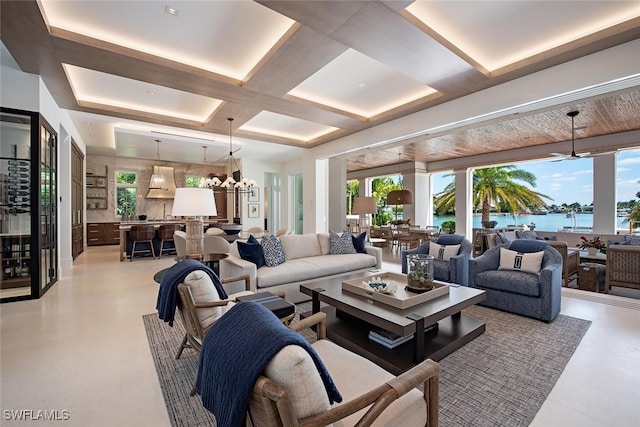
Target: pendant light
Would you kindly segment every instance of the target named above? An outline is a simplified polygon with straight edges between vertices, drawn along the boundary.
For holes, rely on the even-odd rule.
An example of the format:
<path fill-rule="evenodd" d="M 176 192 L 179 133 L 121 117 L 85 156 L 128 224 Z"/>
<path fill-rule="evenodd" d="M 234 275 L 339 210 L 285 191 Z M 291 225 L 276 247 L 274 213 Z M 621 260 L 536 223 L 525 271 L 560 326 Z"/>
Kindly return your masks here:
<path fill-rule="evenodd" d="M 164 177 L 161 175 L 156 174 L 152 174 L 150 181 L 149 190 L 156 189 L 163 189 L 166 187 L 166 183 Z M 156 158 L 157 162 L 160 162 L 159 147 L 160 140 L 156 139 L 155 141 L 157 146 L 156 154 Z"/>
<path fill-rule="evenodd" d="M 413 198 L 412 193 L 408 190 L 402 188 L 399 190 L 394 190 L 389 192 L 387 196 L 387 204 L 391 206 L 408 205 L 413 204 Z M 400 159 L 401 153 L 398 153 L 398 173 L 399 177 L 401 176 L 400 165 Z M 395 214 L 396 218 L 397 223 L 397 209 Z"/>

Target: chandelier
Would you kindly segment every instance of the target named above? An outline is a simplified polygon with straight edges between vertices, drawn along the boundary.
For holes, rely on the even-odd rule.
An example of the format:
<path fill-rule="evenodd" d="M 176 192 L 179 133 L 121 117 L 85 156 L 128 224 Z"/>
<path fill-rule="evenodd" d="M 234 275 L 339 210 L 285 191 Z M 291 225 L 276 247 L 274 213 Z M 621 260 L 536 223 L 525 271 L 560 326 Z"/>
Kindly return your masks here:
<path fill-rule="evenodd" d="M 230 171 L 228 177 L 223 181 L 212 175 L 203 181 L 201 187 L 211 188 L 215 192 L 221 192 L 247 194 L 252 193 L 255 189 L 256 184 L 255 180 L 244 178 L 236 161 L 233 155 L 232 140 L 232 126 L 233 118 L 228 118 L 229 124 L 229 155 L 217 160 L 215 163 L 225 158 L 223 169 L 226 171 Z M 236 181 L 233 177 L 233 170 L 237 170 L 240 175 L 240 180 Z M 206 146 L 205 148 L 205 164 L 206 162 Z"/>

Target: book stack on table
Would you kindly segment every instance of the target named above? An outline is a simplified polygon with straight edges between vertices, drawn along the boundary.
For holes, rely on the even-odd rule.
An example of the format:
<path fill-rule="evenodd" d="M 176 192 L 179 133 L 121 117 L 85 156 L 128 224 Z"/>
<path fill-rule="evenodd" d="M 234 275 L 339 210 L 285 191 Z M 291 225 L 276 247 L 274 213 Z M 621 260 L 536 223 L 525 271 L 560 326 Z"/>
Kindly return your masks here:
<path fill-rule="evenodd" d="M 401 336 L 380 328 L 377 328 L 370 331 L 368 337 L 372 341 L 373 341 L 390 349 L 392 349 L 404 343 L 413 339 L 413 335 Z"/>

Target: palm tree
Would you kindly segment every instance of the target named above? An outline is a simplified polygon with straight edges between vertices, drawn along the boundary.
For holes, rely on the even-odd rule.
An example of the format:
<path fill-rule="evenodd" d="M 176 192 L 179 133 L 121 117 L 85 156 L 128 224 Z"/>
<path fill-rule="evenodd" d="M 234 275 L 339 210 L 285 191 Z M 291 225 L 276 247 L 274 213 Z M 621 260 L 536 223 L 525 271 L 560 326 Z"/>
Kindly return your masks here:
<path fill-rule="evenodd" d="M 346 186 L 347 200 L 347 204 L 348 214 L 351 214 L 354 199 L 359 196 L 359 182 L 356 180 L 352 181 L 348 181 Z"/>
<path fill-rule="evenodd" d="M 376 225 L 381 225 L 385 224 L 392 219 L 393 216 L 383 211 L 383 207 L 387 205 L 387 197 L 389 192 L 395 190 L 402 188 L 401 183 L 395 183 L 392 178 L 388 177 L 376 178 L 372 180 L 372 196 L 376 199 L 378 208 L 378 214 L 376 215 L 375 222 Z M 397 205 L 395 209 L 398 209 Z"/>
<path fill-rule="evenodd" d="M 624 223 L 634 221 L 632 222 L 640 221 L 640 203 L 636 203 L 626 217 L 623 222 Z M 636 192 L 636 197 L 640 199 L 640 192 Z"/>
<path fill-rule="evenodd" d="M 491 205 L 495 205 L 499 209 L 514 213 L 518 212 L 525 208 L 530 209 L 540 209 L 548 207 L 542 198 L 553 200 L 549 196 L 532 190 L 526 186 L 514 181 L 523 181 L 535 188 L 536 177 L 532 173 L 518 168 L 513 165 L 476 169 L 473 175 L 473 203 L 475 207 L 482 206 L 482 221 L 489 221 L 490 209 Z M 438 213 L 452 212 L 455 207 L 455 183 L 451 182 L 441 193 L 437 194 L 434 201 Z"/>

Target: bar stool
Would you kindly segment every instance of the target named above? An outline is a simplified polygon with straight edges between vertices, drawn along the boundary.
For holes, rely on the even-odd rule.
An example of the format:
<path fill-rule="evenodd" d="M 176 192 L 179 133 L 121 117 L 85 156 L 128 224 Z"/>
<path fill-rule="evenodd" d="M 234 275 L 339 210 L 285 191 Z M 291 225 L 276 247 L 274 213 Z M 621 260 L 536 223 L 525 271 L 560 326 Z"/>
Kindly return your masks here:
<path fill-rule="evenodd" d="M 136 252 L 136 245 L 139 243 L 148 243 L 150 248 L 151 254 L 155 260 L 155 252 L 153 244 L 153 239 L 155 236 L 155 229 L 153 225 L 132 225 L 130 232 L 130 237 L 132 241 L 132 247 L 130 260 L 133 261 L 134 256 Z M 141 252 L 148 252 L 148 249 L 142 249 Z"/>
<path fill-rule="evenodd" d="M 181 229 L 179 224 L 162 224 L 157 231 L 157 235 L 160 240 L 159 253 L 159 257 L 163 256 L 163 251 L 167 251 L 167 255 L 172 255 L 176 253 L 175 244 L 166 248 L 164 247 L 165 242 L 174 242 L 174 232 Z"/>

